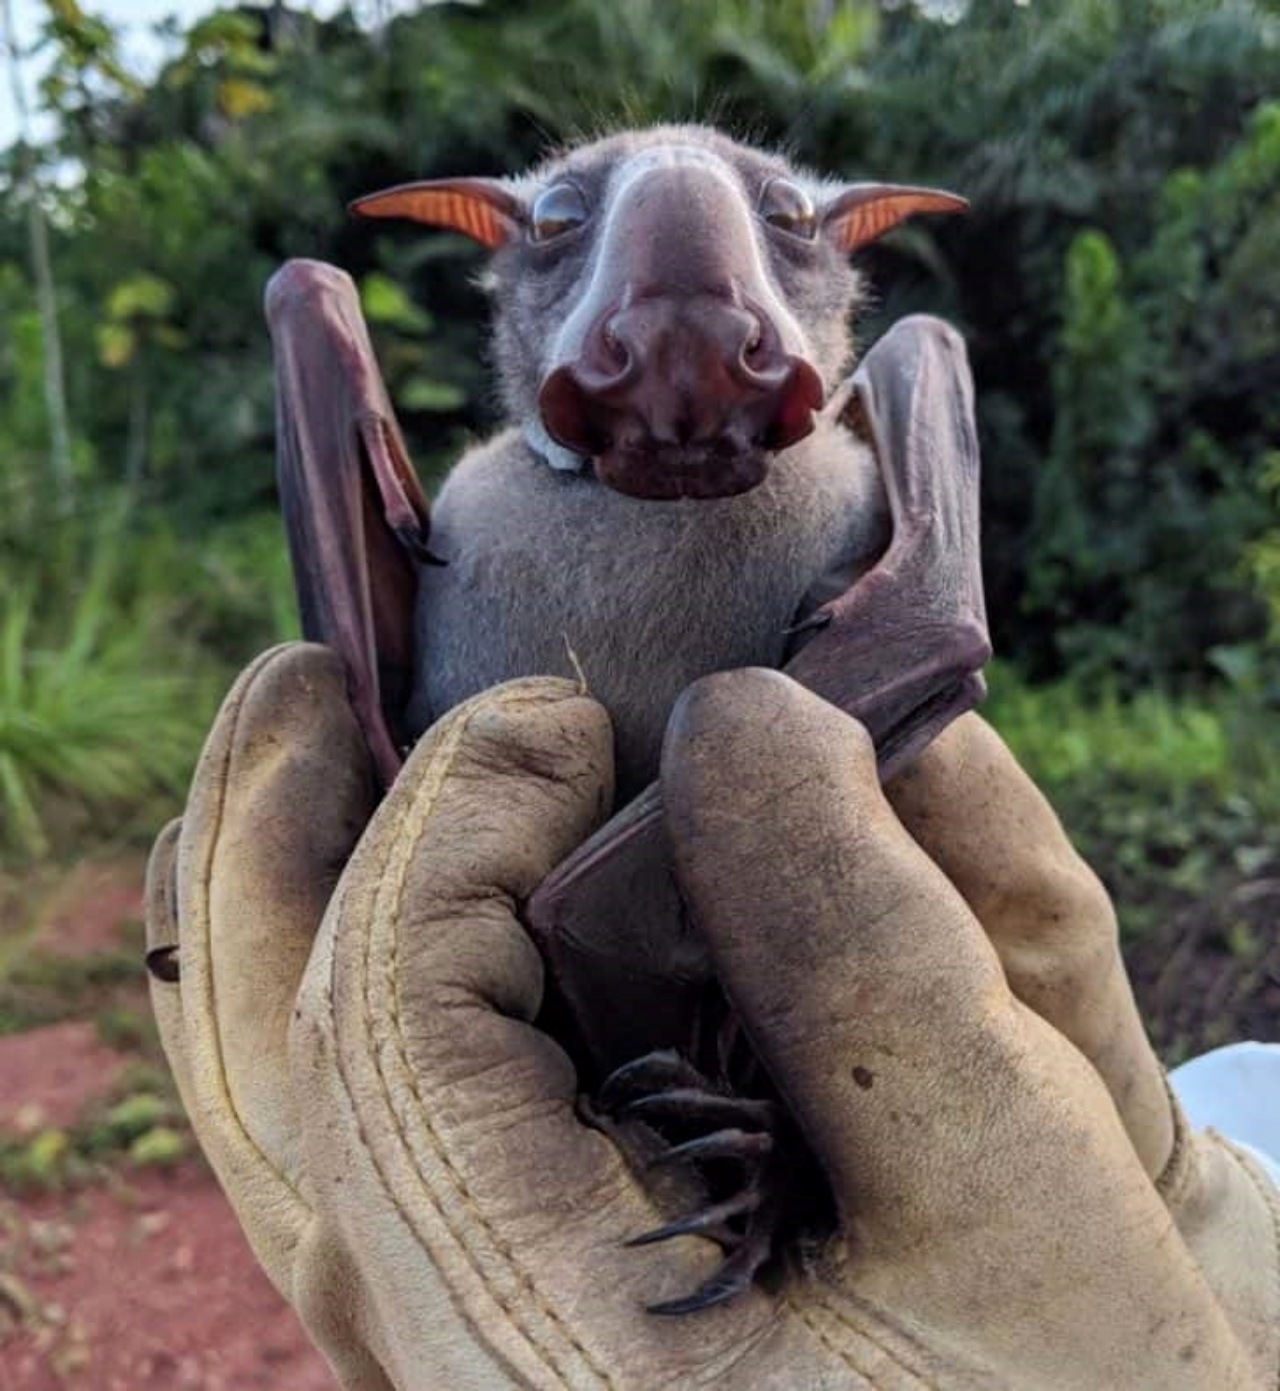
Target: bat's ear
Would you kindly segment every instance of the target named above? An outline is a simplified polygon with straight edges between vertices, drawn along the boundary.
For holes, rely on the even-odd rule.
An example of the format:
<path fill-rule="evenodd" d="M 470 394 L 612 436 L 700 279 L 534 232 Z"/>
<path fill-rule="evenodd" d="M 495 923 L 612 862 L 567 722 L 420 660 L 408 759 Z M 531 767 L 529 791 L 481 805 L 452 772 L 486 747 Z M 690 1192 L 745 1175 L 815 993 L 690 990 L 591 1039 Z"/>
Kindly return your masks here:
<path fill-rule="evenodd" d="M 403 184 L 356 199 L 350 205 L 350 210 L 362 216 L 381 218 L 402 218 L 461 232 L 490 249 L 500 248 L 516 235 L 524 219 L 523 204 L 499 181 L 480 178 L 457 178 Z"/>
<path fill-rule="evenodd" d="M 969 205 L 966 199 L 944 191 L 888 184 L 869 183 L 849 185 L 820 210 L 823 233 L 840 251 L 849 253 L 878 238 L 910 216 L 920 213 L 956 213 L 966 211 Z"/>

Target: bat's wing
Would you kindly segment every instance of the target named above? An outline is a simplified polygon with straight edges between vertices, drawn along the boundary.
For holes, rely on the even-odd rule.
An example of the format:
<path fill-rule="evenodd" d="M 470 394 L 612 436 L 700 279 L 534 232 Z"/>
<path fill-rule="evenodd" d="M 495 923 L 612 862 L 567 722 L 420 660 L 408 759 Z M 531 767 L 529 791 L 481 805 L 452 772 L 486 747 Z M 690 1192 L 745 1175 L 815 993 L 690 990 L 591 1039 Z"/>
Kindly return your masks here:
<path fill-rule="evenodd" d="M 411 464 L 375 361 L 353 281 L 338 268 L 316 261 L 294 259 L 275 273 L 266 290 L 266 311 L 274 345 L 277 397 L 278 479 L 305 638 L 333 646 L 345 660 L 352 699 L 385 786 L 393 781 L 402 763 L 400 718 L 411 689 L 413 624 L 417 563 L 427 559 L 428 505 Z"/>
<path fill-rule="evenodd" d="M 972 382 L 962 338 L 941 320 L 920 314 L 901 321 L 875 345 L 854 376 L 844 419 L 873 448 L 889 500 L 893 528 L 889 547 L 873 568 L 812 618 L 816 634 L 785 666 L 790 676 L 862 721 L 874 739 L 883 781 L 909 763 L 955 717 L 974 707 L 986 692 L 981 670 L 991 654 L 982 584 L 979 529 L 979 452 L 974 419 Z"/>
<path fill-rule="evenodd" d="M 978 514 L 979 461 L 971 380 L 963 344 L 956 332 L 937 320 L 917 315 L 901 322 L 870 351 L 851 383 L 844 418 L 871 442 L 884 479 L 894 524 L 890 545 L 876 565 L 805 624 L 813 635 L 785 667 L 790 675 L 863 721 L 876 741 L 882 777 L 888 778 L 921 751 L 951 720 L 977 703 L 985 690 L 980 671 L 990 654 L 980 569 Z M 584 1051 L 583 1061 L 600 1080 L 614 1068 L 651 1049 L 674 1047 L 689 1051 L 712 967 L 684 912 L 672 870 L 657 784 L 604 826 L 548 878 L 529 903 L 527 916 Z"/>

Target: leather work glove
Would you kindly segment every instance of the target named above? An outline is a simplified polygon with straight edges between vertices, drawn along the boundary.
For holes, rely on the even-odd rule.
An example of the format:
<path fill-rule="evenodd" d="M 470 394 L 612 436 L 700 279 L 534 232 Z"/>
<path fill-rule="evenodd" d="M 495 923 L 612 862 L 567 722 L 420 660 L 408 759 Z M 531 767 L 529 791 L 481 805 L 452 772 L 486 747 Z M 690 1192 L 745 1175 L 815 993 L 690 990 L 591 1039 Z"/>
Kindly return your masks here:
<path fill-rule="evenodd" d="M 1105 910 L 1046 812 L 1004 824 L 1009 807 L 1044 805 L 991 733 L 972 717 L 939 742 L 895 791 L 914 840 L 883 797 L 862 728 L 775 672 L 743 671 L 698 682 L 676 708 L 663 755 L 663 788 L 683 886 L 740 1017 L 827 1171 L 839 1205 L 841 1233 L 808 1267 L 697 1317 L 657 1319 L 643 1305 L 693 1288 L 719 1263 L 719 1251 L 701 1237 L 635 1250 L 620 1242 L 663 1219 L 611 1140 L 578 1120 L 573 1070 L 560 1048 L 534 1027 L 544 972 L 516 911 L 539 880 L 598 823 L 610 804 L 611 733 L 602 709 L 565 680 L 514 681 L 459 707 L 428 732 L 376 812 L 367 755 L 333 654 L 301 644 L 268 652 L 242 675 L 213 728 L 183 817 L 158 840 L 149 877 L 148 942 L 162 971 L 175 944 L 178 983 L 152 983 L 162 1038 L 197 1133 L 262 1262 L 348 1388 L 656 1387 L 845 1388 L 1235 1388 L 1275 1386 L 1280 1305 L 1275 1196 L 1228 1146 L 1182 1133 L 1130 1013 Z"/>

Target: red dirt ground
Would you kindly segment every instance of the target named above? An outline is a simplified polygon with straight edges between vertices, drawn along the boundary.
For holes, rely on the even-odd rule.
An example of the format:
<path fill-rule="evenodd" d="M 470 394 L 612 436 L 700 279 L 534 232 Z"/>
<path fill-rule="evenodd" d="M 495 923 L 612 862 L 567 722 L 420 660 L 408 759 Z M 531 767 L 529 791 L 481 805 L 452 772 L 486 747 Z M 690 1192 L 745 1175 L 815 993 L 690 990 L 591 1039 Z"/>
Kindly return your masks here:
<path fill-rule="evenodd" d="M 71 870 L 45 904 L 33 947 L 44 953 L 70 959 L 79 959 L 118 947 L 126 924 L 140 920 L 143 912 L 143 885 L 144 867 L 140 859 L 120 862 L 85 861 Z"/>
<path fill-rule="evenodd" d="M 0 1193 L 0 1391 L 228 1391 L 269 1386 L 291 1391 L 333 1391 L 334 1381 L 293 1315 L 260 1272 L 215 1181 L 199 1163 L 188 1159 L 176 1171 L 117 1169 L 96 1186 L 72 1194 L 19 1199 Z M 1280 1013 L 1280 949 L 1271 926 L 1280 880 L 1267 880 L 1229 896 L 1230 924 L 1221 905 L 1203 904 L 1130 952 L 1129 963 L 1145 1018 L 1165 1056 L 1183 1056 L 1234 1037 L 1276 1038 Z M 64 1127 L 111 1093 L 121 1068 L 136 1057 L 104 1046 L 91 1022 L 75 1019 L 0 1039 L 0 1136 L 28 1137 L 46 1126 Z M 141 866 L 136 863 L 76 868 L 39 910 L 31 950 L 73 961 L 116 953 L 136 939 L 141 907 Z M 146 1013 L 141 963 L 137 981 L 123 986 L 129 1007 Z"/>
<path fill-rule="evenodd" d="M 261 1273 L 215 1180 L 199 1162 L 187 1161 L 173 1172 L 132 1168 L 111 1173 L 102 1184 L 68 1194 L 16 1198 L 0 1191 L 0 1391 L 238 1391 L 242 1388 L 277 1387 L 293 1391 L 334 1391 L 335 1382 L 293 1314 Z M 48 1126 L 65 1128 L 109 1094 L 130 1057 L 100 1043 L 93 1023 L 72 1020 L 0 1039 L 0 1134 L 23 1139 Z M 40 914 L 32 950 L 77 960 L 119 950 L 141 910 L 141 867 L 135 864 L 76 869 Z M 140 968 L 136 1001 L 143 1004 Z"/>
<path fill-rule="evenodd" d="M 229 1391 L 257 1387 L 280 1387 L 295 1391 L 334 1391 L 334 1380 L 292 1314 L 257 1266 L 216 1184 L 203 1168 L 191 1163 L 170 1174 L 144 1170 L 110 1187 L 89 1189 L 72 1197 L 0 1202 L 0 1329 L 9 1321 L 8 1334 L 0 1333 L 0 1391 L 88 1391 Z"/>
<path fill-rule="evenodd" d="M 90 1103 L 109 1096 L 128 1058 L 102 1044 L 92 1023 L 67 1021 L 0 1039 L 0 1133 L 29 1137 L 48 1127 L 65 1128 L 72 1125 Z"/>

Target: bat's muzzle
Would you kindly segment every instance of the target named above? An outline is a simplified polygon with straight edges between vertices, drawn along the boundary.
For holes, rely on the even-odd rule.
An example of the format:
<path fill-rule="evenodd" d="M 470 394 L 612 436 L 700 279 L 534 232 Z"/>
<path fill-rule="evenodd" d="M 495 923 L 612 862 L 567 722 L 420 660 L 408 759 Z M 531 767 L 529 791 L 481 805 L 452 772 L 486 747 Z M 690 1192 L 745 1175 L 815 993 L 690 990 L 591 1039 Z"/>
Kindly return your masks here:
<path fill-rule="evenodd" d="M 547 432 L 564 447 L 591 458 L 601 481 L 628 495 L 657 500 L 726 497 L 749 490 L 763 480 L 773 454 L 799 441 L 811 431 L 824 394 L 821 379 L 811 364 L 786 351 L 768 315 L 739 295 L 696 294 L 679 298 L 668 293 L 636 296 L 602 316 L 589 333 L 576 361 L 555 368 L 543 382 L 538 403 Z"/>

